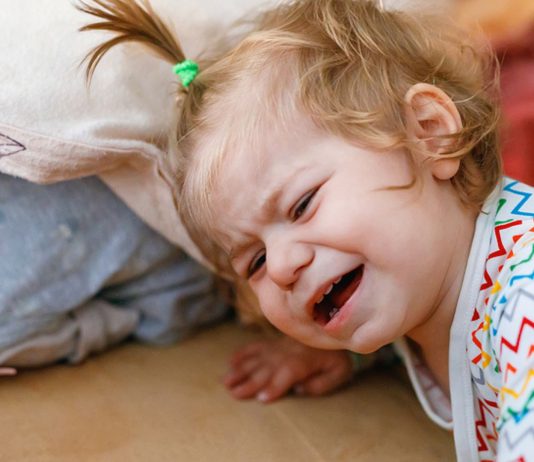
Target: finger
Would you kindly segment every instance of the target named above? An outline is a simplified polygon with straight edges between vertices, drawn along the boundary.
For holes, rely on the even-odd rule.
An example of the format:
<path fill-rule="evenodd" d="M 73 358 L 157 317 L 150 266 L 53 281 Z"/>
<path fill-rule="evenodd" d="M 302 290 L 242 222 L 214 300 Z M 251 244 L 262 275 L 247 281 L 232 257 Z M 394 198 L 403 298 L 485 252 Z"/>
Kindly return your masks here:
<path fill-rule="evenodd" d="M 227 373 L 223 379 L 223 384 L 227 387 L 235 387 L 240 383 L 249 379 L 250 376 L 257 370 L 261 368 L 259 364 L 256 369 L 252 370 L 231 369 Z"/>
<path fill-rule="evenodd" d="M 230 392 L 236 399 L 246 399 L 254 397 L 262 390 L 269 381 L 272 375 L 272 370 L 266 367 L 260 369 L 248 377 L 247 380 L 243 381 L 234 387 L 230 388 Z"/>
<path fill-rule="evenodd" d="M 265 342 L 254 342 L 243 347 L 234 352 L 230 360 L 230 365 L 232 366 L 236 365 L 253 357 L 258 356 L 262 354 L 265 348 Z"/>
<path fill-rule="evenodd" d="M 230 388 L 237 386 L 237 385 L 245 380 L 250 375 L 241 371 L 240 371 L 231 370 L 227 372 L 222 381 L 225 387 Z"/>
<path fill-rule="evenodd" d="M 0 376 L 12 376 L 17 374 L 17 373 L 16 369 L 9 367 L 0 367 Z"/>
<path fill-rule="evenodd" d="M 244 360 L 231 366 L 228 372 L 223 380 L 224 383 L 230 383 L 234 384 L 242 380 L 251 375 L 260 368 L 265 366 L 265 364 L 261 357 L 253 357 Z"/>
<path fill-rule="evenodd" d="M 328 369 L 309 377 L 305 380 L 299 383 L 295 388 L 295 392 L 298 394 L 302 394 L 314 396 L 318 396 L 326 394 L 335 390 L 350 381 L 352 374 L 348 371 L 342 368 L 337 368 L 335 369 Z"/>
<path fill-rule="evenodd" d="M 295 367 L 285 366 L 277 370 L 268 384 L 257 397 L 258 400 L 268 403 L 278 399 L 284 396 L 292 390 L 294 386 L 307 378 L 309 372 L 303 367 Z"/>

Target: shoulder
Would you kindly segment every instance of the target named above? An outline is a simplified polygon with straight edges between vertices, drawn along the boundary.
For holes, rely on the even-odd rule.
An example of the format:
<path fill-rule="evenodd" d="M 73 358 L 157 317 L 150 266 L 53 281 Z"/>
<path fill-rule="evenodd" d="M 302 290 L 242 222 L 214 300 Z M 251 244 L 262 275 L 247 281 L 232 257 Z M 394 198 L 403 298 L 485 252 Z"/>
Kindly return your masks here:
<path fill-rule="evenodd" d="M 494 340 L 494 347 L 497 354 L 500 358 L 514 356 L 528 358 L 531 351 L 520 351 L 524 348 L 530 349 L 530 345 L 534 344 L 534 220 L 526 220 L 521 227 L 521 232 L 515 235 L 515 242 L 508 254 L 491 291 L 493 296 L 489 314 L 491 321 L 491 333 Z"/>
<path fill-rule="evenodd" d="M 507 345 L 515 344 L 523 339 L 523 334 L 519 335 L 528 327 L 525 336 L 534 337 L 533 325 L 534 301 L 534 188 L 523 183 L 505 178 L 499 195 L 495 219 L 492 249 L 487 261 L 495 261 L 493 283 L 489 294 L 489 301 L 486 313 L 491 321 L 491 331 L 496 352 L 499 356 Z"/>

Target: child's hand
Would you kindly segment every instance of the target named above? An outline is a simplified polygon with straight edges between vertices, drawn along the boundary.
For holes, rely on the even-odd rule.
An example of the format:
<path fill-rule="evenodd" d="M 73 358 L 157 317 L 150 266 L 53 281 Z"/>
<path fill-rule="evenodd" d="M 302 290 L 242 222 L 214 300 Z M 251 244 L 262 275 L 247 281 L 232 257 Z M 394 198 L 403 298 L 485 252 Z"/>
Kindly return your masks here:
<path fill-rule="evenodd" d="M 16 369 L 8 367 L 0 367 L 0 376 L 12 376 L 17 374 Z"/>
<path fill-rule="evenodd" d="M 349 354 L 345 351 L 320 350 L 305 346 L 288 338 L 279 339 L 263 341 L 247 345 L 236 352 L 230 362 L 230 370 L 224 379 L 224 384 L 235 398 L 240 399 L 255 398 L 263 402 L 271 402 L 283 396 L 292 390 L 299 394 L 318 396 L 334 390 L 349 381 L 352 376 L 352 364 Z"/>

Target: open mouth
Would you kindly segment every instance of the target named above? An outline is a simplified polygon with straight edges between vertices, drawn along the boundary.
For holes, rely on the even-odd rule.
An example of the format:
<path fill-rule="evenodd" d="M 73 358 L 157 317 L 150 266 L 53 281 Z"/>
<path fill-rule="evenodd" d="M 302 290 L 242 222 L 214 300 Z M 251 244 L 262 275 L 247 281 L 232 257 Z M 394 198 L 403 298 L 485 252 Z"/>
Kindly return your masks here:
<path fill-rule="evenodd" d="M 343 276 L 329 287 L 321 300 L 314 305 L 313 314 L 314 321 L 322 325 L 325 325 L 332 320 L 358 287 L 361 281 L 363 274 L 364 266 L 362 265 Z"/>

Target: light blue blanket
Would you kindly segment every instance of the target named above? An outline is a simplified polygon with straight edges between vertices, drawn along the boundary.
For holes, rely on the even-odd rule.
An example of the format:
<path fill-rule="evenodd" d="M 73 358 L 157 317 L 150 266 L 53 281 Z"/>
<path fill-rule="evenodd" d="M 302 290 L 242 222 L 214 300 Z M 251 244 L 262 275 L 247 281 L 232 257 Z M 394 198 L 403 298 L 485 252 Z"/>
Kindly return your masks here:
<path fill-rule="evenodd" d="M 221 318 L 228 308 L 218 299 L 213 278 L 207 271 L 148 227 L 123 204 L 101 181 L 94 177 L 45 186 L 36 185 L 10 176 L 0 175 L 0 365 L 37 366 L 61 360 L 79 362 L 92 352 L 100 351 L 132 334 L 140 340 L 153 343 L 169 343 L 183 338 L 193 329 Z"/>

